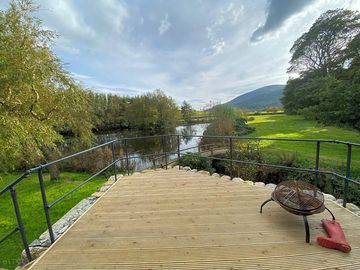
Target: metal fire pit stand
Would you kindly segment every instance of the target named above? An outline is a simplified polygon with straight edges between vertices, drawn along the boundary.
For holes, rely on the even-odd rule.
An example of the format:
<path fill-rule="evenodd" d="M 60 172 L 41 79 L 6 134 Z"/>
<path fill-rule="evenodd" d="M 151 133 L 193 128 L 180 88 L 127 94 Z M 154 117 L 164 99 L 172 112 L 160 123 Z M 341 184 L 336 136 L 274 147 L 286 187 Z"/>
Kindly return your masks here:
<path fill-rule="evenodd" d="M 310 239 L 310 234 L 308 221 L 307 216 L 320 213 L 326 209 L 331 215 L 333 220 L 336 220 L 333 214 L 324 204 L 324 197 L 322 192 L 315 186 L 303 181 L 298 181 L 293 180 L 289 181 L 285 181 L 278 184 L 275 189 L 271 195 L 271 198 L 262 203 L 260 209 L 260 213 L 262 213 L 262 209 L 264 205 L 271 201 L 274 201 L 287 211 L 293 214 L 303 216 L 306 234 L 306 242 L 309 243 Z"/>

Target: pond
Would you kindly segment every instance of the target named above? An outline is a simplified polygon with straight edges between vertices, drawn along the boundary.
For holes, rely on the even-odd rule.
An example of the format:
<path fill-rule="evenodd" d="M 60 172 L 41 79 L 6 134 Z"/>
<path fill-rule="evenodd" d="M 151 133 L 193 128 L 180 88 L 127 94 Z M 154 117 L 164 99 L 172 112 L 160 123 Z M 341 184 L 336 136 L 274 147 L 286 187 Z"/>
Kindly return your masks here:
<path fill-rule="evenodd" d="M 151 157 L 139 158 L 139 156 L 157 153 L 161 153 L 165 147 L 166 152 L 177 152 L 177 138 L 174 136 L 166 138 L 165 142 L 161 137 L 138 139 L 133 139 L 128 141 L 128 146 L 129 156 L 136 157 L 131 160 L 131 165 L 136 171 L 151 167 L 153 164 L 159 165 L 160 163 L 164 164 L 164 158 L 159 158 Z M 208 126 L 208 123 L 203 123 L 201 124 L 188 125 L 182 126 L 178 126 L 171 132 L 166 132 L 169 134 L 177 134 L 182 135 L 180 141 L 180 150 L 185 150 L 182 152 L 197 152 L 197 147 L 201 138 L 190 137 L 196 135 L 202 135 Z M 149 134 L 145 134 L 137 130 L 126 130 L 121 132 L 113 133 L 101 134 L 97 136 L 97 143 L 104 143 L 115 139 L 139 137 L 140 136 L 150 136 Z M 124 146 L 122 142 L 116 145 L 117 152 L 124 156 Z M 177 155 L 176 153 L 170 155 L 170 160 L 176 159 Z M 123 163 L 118 166 L 124 166 Z M 159 134 L 150 134 L 153 135 L 161 135 Z"/>

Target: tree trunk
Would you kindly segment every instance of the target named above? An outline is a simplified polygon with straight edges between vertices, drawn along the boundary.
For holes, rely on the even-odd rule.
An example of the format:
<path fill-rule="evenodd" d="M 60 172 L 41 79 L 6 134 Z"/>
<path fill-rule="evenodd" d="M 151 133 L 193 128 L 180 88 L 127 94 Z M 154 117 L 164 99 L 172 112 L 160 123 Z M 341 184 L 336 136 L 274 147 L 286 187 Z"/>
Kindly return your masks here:
<path fill-rule="evenodd" d="M 58 154 L 54 150 L 47 147 L 42 147 L 42 151 L 44 155 L 45 161 L 48 162 L 55 160 L 58 158 Z M 59 178 L 60 174 L 60 170 L 59 170 L 57 165 L 55 164 L 54 164 L 47 167 L 50 175 L 50 180 L 53 181 L 57 180 Z"/>
<path fill-rule="evenodd" d="M 53 164 L 53 165 L 48 166 L 48 168 L 50 176 L 50 180 L 53 181 L 57 180 L 58 179 L 60 175 L 60 171 L 57 166 L 58 165 Z"/>

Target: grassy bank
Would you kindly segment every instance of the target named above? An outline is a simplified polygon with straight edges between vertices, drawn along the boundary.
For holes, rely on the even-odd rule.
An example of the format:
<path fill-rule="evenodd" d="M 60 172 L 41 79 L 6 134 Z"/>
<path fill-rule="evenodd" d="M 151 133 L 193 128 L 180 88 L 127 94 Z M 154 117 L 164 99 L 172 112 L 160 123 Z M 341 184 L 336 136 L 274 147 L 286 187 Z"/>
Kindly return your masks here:
<path fill-rule="evenodd" d="M 253 120 L 249 121 L 249 125 L 257 128 L 250 136 L 258 137 L 287 138 L 329 139 L 341 140 L 345 141 L 360 142 L 360 134 L 358 131 L 329 126 L 324 126 L 312 121 L 306 120 L 301 116 L 293 116 L 282 114 L 276 115 L 263 115 L 253 116 Z M 263 151 L 269 158 L 281 153 L 293 153 L 300 159 L 305 166 L 313 167 L 315 163 L 316 147 L 316 143 L 292 142 L 264 141 L 260 143 Z M 322 143 L 320 153 L 320 168 L 330 170 L 335 170 L 343 174 L 345 173 L 347 146 L 327 143 Z M 360 147 L 354 147 L 352 153 L 352 173 L 353 177 L 360 177 Z"/>
<path fill-rule="evenodd" d="M 32 174 L 16 186 L 20 208 L 29 243 L 35 239 L 43 232 L 47 229 L 41 198 L 38 179 L 36 174 Z M 106 181 L 106 177 L 99 176 L 85 185 L 65 199 L 56 205 L 50 210 L 51 218 L 53 223 L 61 217 L 82 199 L 87 197 L 95 191 Z M 44 175 L 47 197 L 49 203 L 60 197 L 60 196 L 79 184 L 91 175 L 84 173 L 77 173 L 63 172 L 59 180 L 50 182 L 48 174 Z M 23 249 L 21 241 L 20 234 L 16 233 L 0 245 L 0 268 L 12 269 L 15 268 L 20 257 L 20 254 Z M 0 198 L 0 238 L 7 232 L 17 226 L 10 194 L 3 194 Z M 0 189 L 16 178 L 20 174 L 10 174 L 6 175 L 2 175 L 0 179 Z"/>

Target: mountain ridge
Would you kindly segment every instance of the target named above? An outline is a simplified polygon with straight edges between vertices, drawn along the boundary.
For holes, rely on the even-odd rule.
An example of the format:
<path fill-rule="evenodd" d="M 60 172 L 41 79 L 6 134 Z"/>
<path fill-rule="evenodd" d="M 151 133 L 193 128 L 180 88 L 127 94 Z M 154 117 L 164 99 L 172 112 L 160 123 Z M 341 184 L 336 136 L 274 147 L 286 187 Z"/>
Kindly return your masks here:
<path fill-rule="evenodd" d="M 269 85 L 262 87 L 256 89 L 240 95 L 229 101 L 224 104 L 226 105 L 244 108 L 252 110 L 259 110 L 264 109 L 270 107 L 277 107 L 282 105 L 280 100 L 283 95 L 283 90 L 284 92 L 285 85 L 276 84 L 272 85 Z"/>

